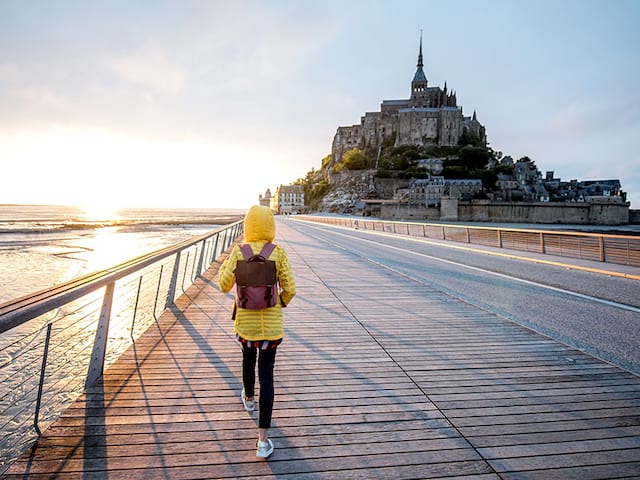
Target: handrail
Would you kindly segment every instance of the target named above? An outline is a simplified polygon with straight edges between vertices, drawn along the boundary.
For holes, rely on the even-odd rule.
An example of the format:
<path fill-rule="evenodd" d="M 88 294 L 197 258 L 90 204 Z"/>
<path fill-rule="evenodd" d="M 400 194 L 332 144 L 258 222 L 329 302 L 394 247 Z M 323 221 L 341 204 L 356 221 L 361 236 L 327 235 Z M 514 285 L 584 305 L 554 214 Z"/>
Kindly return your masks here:
<path fill-rule="evenodd" d="M 192 283 L 243 234 L 243 222 L 238 221 L 194 238 L 128 260 L 103 270 L 93 272 L 58 285 L 0 304 L 0 379 L 0 470 L 20 453 L 18 449 L 40 434 L 39 417 L 44 415 L 49 423 L 55 418 L 57 410 L 79 393 L 80 387 L 89 388 L 102 374 L 108 354 L 110 361 L 116 358 L 134 341 L 134 326 L 139 336 L 154 322 L 159 298 L 166 309 L 173 304 L 180 288 L 183 292 Z M 110 325 L 119 341 L 108 344 Z M 104 288 L 102 300 L 95 294 Z M 49 403 L 41 402 L 43 395 L 49 399 Z M 123 341 L 124 331 L 129 339 L 128 343 Z M 45 329 L 47 339 L 40 339 Z M 46 414 L 40 414 L 41 403 Z M 32 384 L 40 377 L 39 385 Z"/>
<path fill-rule="evenodd" d="M 585 232 L 574 232 L 558 230 L 503 228 L 487 226 L 475 226 L 440 223 L 431 223 L 392 221 L 367 218 L 328 216 L 300 215 L 291 218 L 366 230 L 388 231 L 392 233 L 481 245 L 582 259 L 640 267 L 640 236 L 608 234 Z"/>
<path fill-rule="evenodd" d="M 77 299 L 161 260 L 193 246 L 231 228 L 237 229 L 242 225 L 241 221 L 191 239 L 187 240 L 173 246 L 163 248 L 147 254 L 142 255 L 103 270 L 94 272 L 44 290 L 0 304 L 0 334 L 4 332 L 53 309 Z M 235 231 L 236 239 L 240 232 Z"/>

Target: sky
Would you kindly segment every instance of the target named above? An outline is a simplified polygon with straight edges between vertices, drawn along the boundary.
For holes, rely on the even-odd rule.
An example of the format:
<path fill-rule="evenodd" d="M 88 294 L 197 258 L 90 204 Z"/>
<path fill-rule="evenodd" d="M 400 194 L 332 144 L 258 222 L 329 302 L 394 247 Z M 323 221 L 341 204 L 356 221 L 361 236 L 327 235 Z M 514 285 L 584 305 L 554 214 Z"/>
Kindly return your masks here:
<path fill-rule="evenodd" d="M 417 60 L 420 31 L 423 39 L 424 68 L 429 84 L 454 90 L 466 116 L 476 111 L 478 120 L 485 126 L 490 147 L 516 159 L 528 155 L 543 173 L 550 170 L 564 180 L 620 179 L 633 208 L 640 209 L 640 12 L 640 0 L 388 0 L 161 1 L 97 0 L 0 0 L 0 203 L 61 204 L 100 208 L 145 207 L 246 208 L 258 202 L 258 195 L 304 176 L 328 154 L 337 126 L 358 124 L 365 111 L 379 111 L 381 100 L 408 99 Z"/>

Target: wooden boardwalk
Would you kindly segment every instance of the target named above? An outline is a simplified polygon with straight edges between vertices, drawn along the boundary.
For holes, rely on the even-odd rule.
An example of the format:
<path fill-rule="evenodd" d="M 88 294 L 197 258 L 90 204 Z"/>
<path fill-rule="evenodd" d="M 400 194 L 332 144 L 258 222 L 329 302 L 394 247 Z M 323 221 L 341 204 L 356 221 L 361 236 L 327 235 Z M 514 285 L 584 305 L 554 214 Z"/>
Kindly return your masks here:
<path fill-rule="evenodd" d="M 240 351 L 233 338 L 230 316 L 231 298 L 217 291 L 215 268 L 210 271 L 104 375 L 104 379 L 64 413 L 61 419 L 45 431 L 40 443 L 9 468 L 5 478 L 201 479 L 206 478 L 374 479 L 588 479 L 640 478 L 640 378 L 459 300 L 347 254 L 333 250 L 280 221 L 278 240 L 287 248 L 297 280 L 299 294 L 285 312 L 287 333 L 276 360 L 276 402 L 271 436 L 277 448 L 269 461 L 255 459 L 256 415 L 247 414 L 240 403 Z"/>

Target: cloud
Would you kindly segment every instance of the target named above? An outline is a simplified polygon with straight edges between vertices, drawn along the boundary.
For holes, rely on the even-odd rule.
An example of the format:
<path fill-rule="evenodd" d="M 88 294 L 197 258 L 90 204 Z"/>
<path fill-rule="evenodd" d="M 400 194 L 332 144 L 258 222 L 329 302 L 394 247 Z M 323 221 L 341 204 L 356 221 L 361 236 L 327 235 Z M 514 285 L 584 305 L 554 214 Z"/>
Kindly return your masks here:
<path fill-rule="evenodd" d="M 33 106 L 47 109 L 51 108 L 56 109 L 63 108 L 68 105 L 67 99 L 63 96 L 59 94 L 49 87 L 45 85 L 34 85 L 30 86 L 18 87 L 9 90 L 9 96 L 20 102 Z"/>
<path fill-rule="evenodd" d="M 161 50 L 150 47 L 143 47 L 140 51 L 106 57 L 103 61 L 104 65 L 119 79 L 151 90 L 158 93 L 175 94 L 182 92 L 188 84 L 188 73 L 184 68 L 168 59 Z"/>
<path fill-rule="evenodd" d="M 581 138 L 587 138 L 594 135 L 599 136 L 607 134 L 618 134 L 621 130 L 634 129 L 637 134 L 640 130 L 640 110 L 638 103 L 626 98 L 624 102 L 619 102 L 606 96 L 601 98 L 590 98 L 576 99 L 558 107 L 547 119 L 545 127 L 548 133 Z"/>
<path fill-rule="evenodd" d="M 15 63 L 4 62 L 6 63 L 0 63 L 0 78 L 3 83 L 15 84 L 23 80 L 25 75 L 19 66 Z"/>

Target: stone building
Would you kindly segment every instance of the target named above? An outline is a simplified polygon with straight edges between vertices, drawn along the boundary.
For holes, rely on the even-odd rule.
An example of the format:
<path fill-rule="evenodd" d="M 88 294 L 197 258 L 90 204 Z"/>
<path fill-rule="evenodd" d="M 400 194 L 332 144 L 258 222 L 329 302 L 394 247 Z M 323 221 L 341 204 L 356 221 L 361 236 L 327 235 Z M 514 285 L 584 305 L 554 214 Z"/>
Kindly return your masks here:
<path fill-rule="evenodd" d="M 271 201 L 272 197 L 271 190 L 267 189 L 264 195 L 260 194 L 259 197 L 259 205 L 269 207 L 271 207 Z"/>
<path fill-rule="evenodd" d="M 278 214 L 283 214 L 298 213 L 304 209 L 304 192 L 302 186 L 298 185 L 280 185 L 276 190 L 275 195 L 271 199 L 271 209 Z"/>
<path fill-rule="evenodd" d="M 443 197 L 449 198 L 470 199 L 484 190 L 480 179 L 446 179 L 441 176 L 431 176 L 426 179 L 414 179 L 411 183 L 409 187 L 398 189 L 394 198 L 400 201 L 403 201 L 413 206 L 432 207 L 439 207 Z"/>
<path fill-rule="evenodd" d="M 332 163 L 338 163 L 346 151 L 355 148 L 379 153 L 383 143 L 393 141 L 395 146 L 405 145 L 438 146 L 456 146 L 465 131 L 474 134 L 486 143 L 485 127 L 477 120 L 476 111 L 472 116 L 464 117 L 461 107 L 457 105 L 456 93 L 448 90 L 446 83 L 443 88 L 436 86 L 429 86 L 427 77 L 423 69 L 422 38 L 420 38 L 419 52 L 416 72 L 411 82 L 411 95 L 409 99 L 391 100 L 383 100 L 379 112 L 365 112 L 359 125 L 345 126 L 338 127 L 332 143 Z"/>

